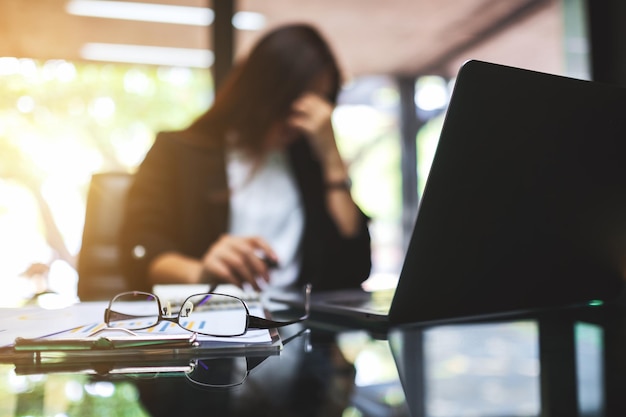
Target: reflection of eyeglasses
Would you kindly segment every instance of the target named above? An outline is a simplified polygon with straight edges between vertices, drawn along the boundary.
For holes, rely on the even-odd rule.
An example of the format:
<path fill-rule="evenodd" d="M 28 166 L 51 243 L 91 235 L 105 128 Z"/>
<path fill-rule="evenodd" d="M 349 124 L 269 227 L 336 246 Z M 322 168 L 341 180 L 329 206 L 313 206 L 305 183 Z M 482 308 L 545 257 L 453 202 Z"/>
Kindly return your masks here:
<path fill-rule="evenodd" d="M 199 334 L 218 337 L 230 337 L 243 335 L 250 329 L 268 329 L 290 325 L 306 320 L 309 315 L 311 285 L 307 284 L 305 288 L 305 314 L 298 319 L 287 321 L 276 321 L 251 315 L 245 302 L 237 297 L 225 294 L 211 293 L 204 293 L 192 295 L 183 301 L 177 314 L 173 314 L 170 304 L 163 306 L 159 298 L 154 294 L 136 291 L 121 293 L 114 297 L 105 311 L 104 321 L 108 327 L 130 330 L 148 329 L 163 321 L 175 323 L 185 330 Z"/>
<path fill-rule="evenodd" d="M 184 376 L 189 382 L 197 387 L 214 388 L 230 388 L 243 384 L 254 369 L 271 356 L 253 354 L 249 356 L 213 356 L 189 358 L 184 350 L 178 351 L 170 356 L 149 355 L 138 361 L 133 355 L 120 357 L 106 356 L 99 358 L 89 358 L 81 355 L 78 360 L 67 357 L 60 359 L 56 357 L 52 361 L 42 360 L 21 360 L 15 357 L 15 374 L 20 375 L 27 375 L 52 373 L 81 374 L 97 375 L 101 378 L 105 376 L 110 380 L 131 378 L 136 379 L 156 379 L 160 377 L 171 377 Z M 299 339 L 303 344 L 304 352 L 310 352 L 309 328 L 304 328 L 282 340 L 283 346 L 289 345 L 293 339 Z"/>
<path fill-rule="evenodd" d="M 189 366 L 191 368 L 183 373 L 189 381 L 197 385 L 218 388 L 226 388 L 240 385 L 246 380 L 250 370 L 248 360 L 245 356 L 240 357 L 224 358 L 195 359 L 191 360 Z"/>
<path fill-rule="evenodd" d="M 184 371 L 185 377 L 194 385 L 212 388 L 228 388 L 240 385 L 244 383 L 252 370 L 268 358 L 264 356 L 255 357 L 238 356 L 236 357 L 224 357 L 202 358 L 192 359 L 189 364 L 189 368 Z M 294 339 L 301 338 L 304 343 L 305 352 L 310 351 L 310 331 L 307 329 L 302 329 L 282 341 L 285 346 Z"/>

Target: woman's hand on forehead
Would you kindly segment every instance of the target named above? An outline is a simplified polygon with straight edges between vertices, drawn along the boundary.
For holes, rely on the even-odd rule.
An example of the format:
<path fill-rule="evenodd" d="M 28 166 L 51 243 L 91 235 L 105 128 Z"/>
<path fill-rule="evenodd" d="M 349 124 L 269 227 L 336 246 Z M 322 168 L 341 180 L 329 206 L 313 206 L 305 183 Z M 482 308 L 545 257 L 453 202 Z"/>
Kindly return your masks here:
<path fill-rule="evenodd" d="M 292 112 L 287 121 L 289 126 L 303 132 L 320 158 L 324 159 L 326 155 L 329 151 L 335 151 L 336 146 L 334 133 L 331 120 L 333 109 L 333 105 L 323 97 L 317 94 L 310 92 L 306 92 L 295 101 L 292 106 Z"/>

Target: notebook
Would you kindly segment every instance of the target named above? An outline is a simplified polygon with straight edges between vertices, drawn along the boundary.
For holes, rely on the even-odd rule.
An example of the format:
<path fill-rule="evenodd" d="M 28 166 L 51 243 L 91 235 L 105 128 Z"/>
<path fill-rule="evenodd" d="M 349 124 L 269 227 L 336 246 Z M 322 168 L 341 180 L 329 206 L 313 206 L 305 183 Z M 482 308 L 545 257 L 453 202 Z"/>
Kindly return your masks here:
<path fill-rule="evenodd" d="M 370 303 L 379 296 L 352 290 L 323 294 L 314 290 L 312 314 L 321 313 L 326 320 L 354 319 L 381 325 L 412 323 L 426 323 L 514 314 L 588 303 L 598 304 L 617 297 L 621 291 L 626 263 L 626 89 L 622 88 L 479 61 L 467 61 L 459 71 L 399 279 L 389 310 L 365 311 L 359 303 L 360 298 Z"/>

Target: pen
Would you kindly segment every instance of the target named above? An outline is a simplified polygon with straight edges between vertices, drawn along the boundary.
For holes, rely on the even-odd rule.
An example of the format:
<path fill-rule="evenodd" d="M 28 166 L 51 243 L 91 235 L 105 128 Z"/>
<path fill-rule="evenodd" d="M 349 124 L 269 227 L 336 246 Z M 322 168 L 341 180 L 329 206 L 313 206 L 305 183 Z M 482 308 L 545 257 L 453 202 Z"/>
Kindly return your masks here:
<path fill-rule="evenodd" d="M 47 339 L 43 338 L 31 339 L 18 337 L 15 341 L 14 346 L 15 351 L 66 351 L 89 350 L 125 349 L 134 348 L 161 348 L 190 347 L 194 346 L 197 340 L 197 334 L 193 333 L 189 335 L 172 335 L 161 337 L 142 337 L 138 336 L 126 337 L 106 337 L 75 339 Z"/>

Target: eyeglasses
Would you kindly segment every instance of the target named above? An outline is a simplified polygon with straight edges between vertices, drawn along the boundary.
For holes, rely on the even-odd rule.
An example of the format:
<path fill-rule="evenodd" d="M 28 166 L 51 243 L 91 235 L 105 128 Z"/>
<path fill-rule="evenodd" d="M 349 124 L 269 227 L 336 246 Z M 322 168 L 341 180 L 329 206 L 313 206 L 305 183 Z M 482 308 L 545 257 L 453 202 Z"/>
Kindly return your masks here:
<path fill-rule="evenodd" d="M 164 306 L 156 295 L 150 293 L 135 291 L 118 294 L 109 303 L 104 316 L 104 321 L 109 328 L 121 328 L 127 330 L 139 330 L 151 328 L 163 321 L 175 323 L 185 330 L 199 334 L 217 337 L 231 337 L 244 335 L 249 329 L 268 329 L 285 326 L 301 322 L 309 318 L 311 284 L 306 284 L 305 289 L 305 313 L 300 318 L 288 321 L 276 321 L 251 315 L 245 302 L 237 297 L 229 295 L 216 293 L 204 293 L 192 295 L 182 301 L 179 312 L 173 315 L 170 303 Z"/>

